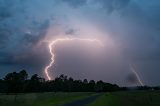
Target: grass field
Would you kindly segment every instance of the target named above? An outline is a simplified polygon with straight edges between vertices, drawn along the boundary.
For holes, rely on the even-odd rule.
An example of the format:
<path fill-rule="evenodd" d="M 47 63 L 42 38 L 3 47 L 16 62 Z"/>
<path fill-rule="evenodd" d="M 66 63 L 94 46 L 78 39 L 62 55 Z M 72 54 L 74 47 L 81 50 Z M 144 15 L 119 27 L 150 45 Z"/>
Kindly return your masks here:
<path fill-rule="evenodd" d="M 18 94 L 17 96 L 15 95 L 8 95 L 0 94 L 0 106 L 59 106 L 73 101 L 76 100 L 87 97 L 93 94 L 94 93 L 54 93 L 50 92 L 52 93 L 39 93 L 23 94 Z"/>
<path fill-rule="evenodd" d="M 106 93 L 104 94 L 98 98 L 92 103 L 87 106 L 160 106 L 160 91 L 129 91 L 131 92 L 127 91 L 129 92 L 122 92 Z"/>
<path fill-rule="evenodd" d="M 60 106 L 64 104 L 78 100 L 83 98 L 88 97 L 95 94 L 95 93 L 56 93 L 53 92 L 49 93 L 35 93 L 25 94 L 11 95 L 0 94 L 0 106 Z M 106 93 L 102 93 L 96 100 L 86 106 L 160 106 L 160 91 L 127 91 L 125 92 L 120 92 Z"/>

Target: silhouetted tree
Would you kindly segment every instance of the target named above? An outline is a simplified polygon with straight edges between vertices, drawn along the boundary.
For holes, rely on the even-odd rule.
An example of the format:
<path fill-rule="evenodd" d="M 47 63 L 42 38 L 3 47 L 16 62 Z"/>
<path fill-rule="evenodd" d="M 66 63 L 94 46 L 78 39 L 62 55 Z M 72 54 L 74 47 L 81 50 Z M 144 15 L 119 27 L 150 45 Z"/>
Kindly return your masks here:
<path fill-rule="evenodd" d="M 45 87 L 42 86 L 46 84 L 42 84 L 45 83 L 45 79 L 44 79 L 40 77 L 36 74 L 35 74 L 31 76 L 31 79 L 27 81 L 27 87 L 26 91 L 29 92 L 38 92 L 43 91 Z"/>
<path fill-rule="evenodd" d="M 97 81 L 95 88 L 95 91 L 99 92 L 103 92 L 104 91 L 104 87 L 105 83 L 104 82 L 100 80 L 101 81 Z"/>
<path fill-rule="evenodd" d="M 58 77 L 55 78 L 55 80 L 45 81 L 45 79 L 40 77 L 36 74 L 32 75 L 30 79 L 28 79 L 28 75 L 26 71 L 24 70 L 23 70 L 18 73 L 17 72 L 9 73 L 5 76 L 3 80 L 0 80 L 0 92 L 16 93 L 23 92 L 60 92 L 58 91 L 65 92 L 108 92 L 120 90 L 120 87 L 115 84 L 106 83 L 102 81 L 101 80 L 96 82 L 93 80 L 88 81 L 87 79 L 81 80 L 75 80 L 71 77 L 68 78 L 65 74 L 64 76 L 63 74 Z M 145 87 L 144 89 L 146 89 Z"/>
<path fill-rule="evenodd" d="M 9 73 L 4 77 L 4 81 L 6 84 L 8 89 L 6 90 L 9 92 L 23 92 L 24 88 L 25 82 L 27 79 L 28 75 L 26 71 L 24 70 L 20 71 L 18 74 L 17 72 Z"/>
<path fill-rule="evenodd" d="M 95 91 L 95 81 L 94 80 L 90 80 L 88 84 L 88 90 L 93 91 L 91 92 Z"/>
<path fill-rule="evenodd" d="M 25 71 L 27 70 L 23 70 L 19 72 L 20 80 L 24 81 L 27 80 L 28 76 L 27 72 Z"/>

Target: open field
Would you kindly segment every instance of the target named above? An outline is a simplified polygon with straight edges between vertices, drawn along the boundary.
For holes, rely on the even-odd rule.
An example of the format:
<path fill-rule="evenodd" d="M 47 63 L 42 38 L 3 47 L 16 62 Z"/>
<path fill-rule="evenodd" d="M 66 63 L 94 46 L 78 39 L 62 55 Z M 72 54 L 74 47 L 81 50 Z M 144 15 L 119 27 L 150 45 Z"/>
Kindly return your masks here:
<path fill-rule="evenodd" d="M 23 94 L 18 94 L 17 96 L 15 95 L 8 95 L 0 94 L 0 106 L 59 106 L 73 101 L 87 97 L 92 95 L 94 93 L 56 93 L 52 92 L 50 93 L 39 93 Z"/>
<path fill-rule="evenodd" d="M 11 95 L 0 94 L 0 106 L 64 106 L 62 105 L 69 106 L 73 106 L 74 103 L 74 106 L 79 106 L 79 104 L 84 104 L 81 102 L 88 103 L 90 104 L 85 104 L 88 106 L 160 106 L 160 91 L 125 91 L 123 92 L 104 93 L 102 93 L 94 99 L 92 99 L 93 96 L 94 98 L 95 93 L 82 93 L 78 92 L 74 93 L 56 93 L 52 92 L 48 93 L 35 93 L 25 94 Z M 94 100 L 90 102 L 86 102 L 90 100 Z M 64 105 L 66 104 L 73 104 L 71 105 Z M 85 105 L 81 105 L 84 106 L 86 106 Z M 89 98 L 90 96 L 91 98 Z"/>
<path fill-rule="evenodd" d="M 160 91 L 128 91 L 126 92 L 122 92 L 106 93 L 104 94 L 98 98 L 92 103 L 87 106 L 160 106 Z"/>

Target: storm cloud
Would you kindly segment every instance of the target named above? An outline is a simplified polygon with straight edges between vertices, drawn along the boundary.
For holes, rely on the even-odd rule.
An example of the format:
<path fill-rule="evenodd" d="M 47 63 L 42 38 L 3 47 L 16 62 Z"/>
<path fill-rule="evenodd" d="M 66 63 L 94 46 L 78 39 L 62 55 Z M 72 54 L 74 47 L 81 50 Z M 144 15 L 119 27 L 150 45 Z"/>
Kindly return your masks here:
<path fill-rule="evenodd" d="M 8 72 L 25 68 L 31 73 L 38 73 L 43 76 L 44 67 L 49 63 L 50 55 L 48 51 L 48 40 L 63 36 L 70 37 L 100 38 L 106 46 L 103 50 L 91 47 L 80 43 L 73 44 L 73 43 L 60 44 L 56 50 L 56 64 L 53 68 L 54 72 L 54 76 L 64 73 L 76 78 L 86 78 L 99 80 L 100 79 L 121 85 L 130 85 L 130 81 L 126 82 L 128 77 L 133 74 L 130 70 L 129 64 L 134 64 L 136 69 L 144 83 L 148 85 L 156 85 L 160 83 L 159 75 L 160 65 L 160 12 L 160 2 L 157 0 L 95 0 L 34 0 L 31 1 L 27 0 L 13 0 L 15 1 L 0 0 L 0 76 L 2 77 Z M 88 52 L 82 53 L 88 49 L 87 46 L 90 48 Z M 90 51 L 97 52 L 94 54 L 90 53 Z M 89 54 L 95 55 L 91 58 Z M 137 84 L 135 79 L 133 82 Z M 80 53 L 76 51 L 81 50 Z"/>

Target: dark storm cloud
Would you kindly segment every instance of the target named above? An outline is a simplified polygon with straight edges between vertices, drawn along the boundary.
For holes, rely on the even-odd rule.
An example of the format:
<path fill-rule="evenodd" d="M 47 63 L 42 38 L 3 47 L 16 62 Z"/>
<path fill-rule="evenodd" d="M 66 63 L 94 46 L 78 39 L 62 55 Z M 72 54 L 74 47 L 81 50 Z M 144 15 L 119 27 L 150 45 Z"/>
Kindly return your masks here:
<path fill-rule="evenodd" d="M 133 83 L 138 83 L 138 81 L 137 77 L 133 74 L 129 74 L 127 78 L 127 79 L 129 82 L 135 84 Z"/>
<path fill-rule="evenodd" d="M 42 59 L 40 55 L 43 55 L 40 53 L 34 53 L 34 52 L 36 48 L 34 48 L 45 36 L 50 23 L 48 19 L 41 20 L 40 22 L 34 18 L 35 15 L 31 12 L 32 13 L 29 13 L 22 11 L 27 9 L 24 3 L 26 3 L 18 0 L 15 0 L 13 3 L 12 1 L 10 2 L 5 0 L 1 0 L 0 7 L 0 20 L 1 18 L 0 25 L 0 49 L 1 47 L 0 54 L 0 63 L 3 64 L 18 64 L 16 65 L 25 64 L 36 65 L 40 63 L 41 62 L 38 63 L 36 62 L 40 60 L 38 58 Z M 32 19 L 30 16 L 32 15 L 33 16 Z"/>
<path fill-rule="evenodd" d="M 96 4 L 97 3 L 101 4 L 103 8 L 107 10 L 108 12 L 112 12 L 112 11 L 120 9 L 126 7 L 130 1 L 131 0 L 61 0 L 61 1 L 69 4 L 70 6 L 78 8 L 78 7 L 82 6 L 87 5 L 88 2 L 91 2 Z"/>
<path fill-rule="evenodd" d="M 33 1 L 25 0 L 0 0 L 0 66 L 11 64 L 22 66 L 25 66 L 33 71 L 33 69 L 43 70 L 44 66 L 48 63 L 49 57 L 48 49 L 46 44 L 39 46 L 37 45 L 47 36 L 47 32 L 49 28 L 53 27 L 57 30 L 55 25 L 64 25 L 65 29 L 63 33 L 67 35 L 75 36 L 80 29 L 76 27 L 76 29 L 73 24 L 75 24 L 78 26 L 88 28 L 85 26 L 79 26 L 84 23 L 85 23 L 85 19 L 91 23 L 93 23 L 89 26 L 99 25 L 101 30 L 105 30 L 107 34 L 104 34 L 104 39 L 107 35 L 115 41 L 118 49 L 122 49 L 116 54 L 121 54 L 126 58 L 120 59 L 112 54 L 110 57 L 110 61 L 104 61 L 103 71 L 99 72 L 93 72 L 93 77 L 95 73 L 99 74 L 99 76 L 103 76 L 104 79 L 109 80 L 113 79 L 109 79 L 111 75 L 108 70 L 113 70 L 111 69 L 117 66 L 112 65 L 118 61 L 120 63 L 124 63 L 125 60 L 135 63 L 138 67 L 140 75 L 142 72 L 144 79 L 148 79 L 146 78 L 152 79 L 146 83 L 151 84 L 157 84 L 157 82 L 160 82 L 160 79 L 153 78 L 159 74 L 160 74 L 158 71 L 160 68 L 158 63 L 160 63 L 160 21 L 160 3 L 158 0 L 154 1 L 148 0 L 31 0 Z M 79 66 L 83 65 L 82 63 L 74 62 L 74 58 L 68 63 L 64 60 L 65 58 L 65 52 L 61 53 L 64 58 L 59 60 L 62 65 L 60 65 L 59 69 L 63 69 L 58 73 L 65 72 L 69 72 L 74 75 L 71 69 L 75 69 Z M 71 63 L 75 63 L 75 65 L 71 65 L 70 71 L 65 70 L 64 65 L 63 65 L 65 61 L 70 66 Z M 117 75 L 114 75 L 118 78 L 121 72 L 117 72 Z M 151 71 L 152 68 L 156 71 L 150 75 Z M 80 52 L 78 53 L 76 52 L 79 57 L 77 57 L 81 59 Z M 130 70 L 128 69 L 118 68 L 121 70 Z M 74 23 L 74 20 L 78 20 L 78 23 Z M 79 68 L 77 73 L 81 72 Z M 110 50 L 105 50 L 107 51 L 107 55 Z M 116 60 L 115 57 L 119 59 L 120 60 Z M 112 63 L 111 60 L 115 60 Z M 82 69 L 84 73 L 86 71 Z M 54 34 L 51 36 L 55 36 Z M 103 57 L 105 58 L 105 54 Z"/>
<path fill-rule="evenodd" d="M 23 37 L 20 39 L 18 44 L 16 45 L 19 47 L 15 47 L 11 48 L 11 51 L 6 51 L 0 50 L 1 52 L 5 52 L 9 54 L 10 55 L 5 55 L 1 54 L 2 57 L 5 57 L 1 60 L 1 64 L 3 61 L 7 64 L 6 60 L 7 61 L 9 62 L 7 63 L 18 64 L 39 64 L 35 61 L 38 61 L 38 58 L 41 58 L 40 54 L 35 54 L 32 49 L 34 49 L 33 47 L 37 45 L 37 42 L 38 44 L 40 40 L 44 38 L 48 27 L 49 27 L 49 25 L 48 21 L 46 21 L 36 29 L 34 33 L 34 30 L 32 30 L 29 32 L 22 33 L 22 35 L 16 35 L 18 36 L 16 37 L 21 36 Z M 2 34 L 4 36 L 1 36 L 1 41 L 4 41 L 1 44 L 2 48 L 3 47 L 7 46 L 7 43 L 12 43 L 7 36 L 8 35 Z M 19 54 L 18 52 L 16 53 L 14 52 L 14 48 L 17 49 L 19 49 Z"/>
<path fill-rule="evenodd" d="M 45 51 L 47 51 L 46 45 L 42 45 L 41 48 L 36 46 L 40 43 L 41 40 L 45 38 L 48 29 L 50 25 L 50 16 L 53 16 L 51 15 L 44 16 L 42 11 L 45 9 L 41 9 L 41 3 L 43 1 L 35 0 L 33 2 L 22 0 L 16 0 L 12 1 L 4 0 L 0 0 L 0 69 L 3 74 L 2 76 L 8 72 L 12 70 L 18 71 L 20 69 L 29 69 L 29 72 L 41 73 L 42 69 L 44 66 L 48 61 L 46 63 L 46 59 L 47 61 L 49 57 L 44 55 L 49 53 Z M 42 3 L 43 4 L 47 3 L 45 2 L 46 3 Z"/>
<path fill-rule="evenodd" d="M 67 35 L 74 35 L 76 32 L 77 31 L 73 29 L 69 29 L 64 33 Z"/>
<path fill-rule="evenodd" d="M 2 21 L 4 19 L 9 18 L 12 14 L 8 11 L 5 10 L 5 8 L 0 8 L 1 12 L 0 10 L 0 21 Z"/>
<path fill-rule="evenodd" d="M 43 21 L 45 22 L 40 25 L 34 30 L 32 31 L 31 29 L 30 31 L 25 33 L 23 38 L 22 41 L 23 43 L 32 44 L 32 46 L 36 45 L 39 41 L 45 37 L 47 30 L 49 27 L 49 21 L 47 20 L 45 21 Z"/>
<path fill-rule="evenodd" d="M 13 5 L 11 3 L 7 1 L 1 0 L 0 3 L 0 21 L 1 21 L 12 16 L 12 11 L 7 7 L 11 7 Z"/>
<path fill-rule="evenodd" d="M 105 10 L 109 13 L 113 12 L 114 10 L 118 10 L 123 8 L 127 6 L 130 1 L 131 0 L 95 0 L 95 2 L 100 3 Z"/>
<path fill-rule="evenodd" d="M 9 37 L 9 33 L 10 34 L 7 30 L 0 29 L 0 37 L 1 35 L 0 44 L 0 48 L 5 46 L 3 45 L 8 41 Z"/>
<path fill-rule="evenodd" d="M 0 55 L 0 64 L 12 64 L 12 62 L 8 60 L 12 60 L 13 57 L 9 54 L 8 54 L 1 52 Z"/>
<path fill-rule="evenodd" d="M 67 3 L 71 6 L 76 8 L 82 6 L 86 4 L 87 0 L 62 0 L 62 2 L 66 2 Z"/>

